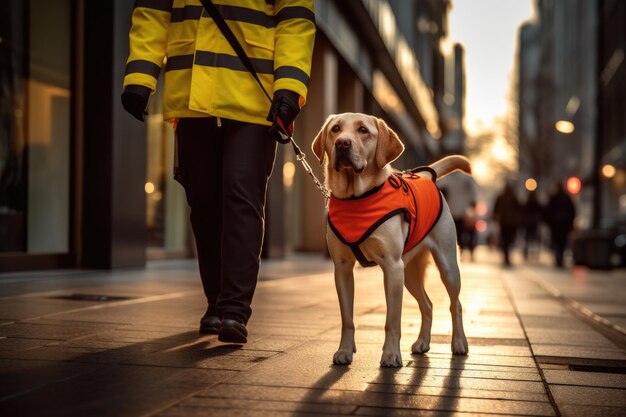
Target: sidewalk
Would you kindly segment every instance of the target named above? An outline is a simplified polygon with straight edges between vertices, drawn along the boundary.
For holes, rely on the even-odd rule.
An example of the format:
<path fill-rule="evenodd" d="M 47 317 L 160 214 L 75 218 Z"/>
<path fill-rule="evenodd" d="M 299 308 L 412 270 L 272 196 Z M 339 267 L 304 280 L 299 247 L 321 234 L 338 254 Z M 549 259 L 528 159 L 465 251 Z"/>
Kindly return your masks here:
<path fill-rule="evenodd" d="M 402 346 L 404 367 L 395 370 L 378 367 L 384 334 L 385 306 L 381 272 L 378 268 L 356 269 L 355 312 L 357 351 L 350 367 L 332 366 L 332 360 L 340 335 L 340 317 L 330 261 L 319 257 L 299 256 L 288 260 L 264 263 L 249 326 L 249 343 L 241 347 L 222 344 L 213 336 L 198 336 L 197 323 L 205 308 L 195 263 L 186 261 L 158 262 L 143 270 L 107 272 L 80 271 L 0 275 L 0 416 L 274 416 L 361 415 L 376 416 L 505 415 L 626 416 L 626 347 L 618 333 L 584 317 L 563 299 L 548 291 L 550 285 L 569 297 L 593 293 L 593 302 L 582 301 L 599 309 L 611 305 L 604 318 L 624 319 L 616 301 L 624 291 L 624 284 L 603 287 L 600 275 L 585 275 L 593 291 L 568 292 L 568 278 L 539 265 L 502 270 L 489 256 L 477 256 L 477 263 L 461 263 L 463 287 L 461 296 L 470 351 L 468 357 L 453 357 L 450 353 L 450 321 L 447 296 L 434 268 L 429 269 L 427 289 L 435 307 L 431 351 L 425 355 L 410 355 L 410 347 L 418 334 L 420 321 L 417 303 L 405 291 Z M 70 295 L 90 295 L 79 301 Z"/>

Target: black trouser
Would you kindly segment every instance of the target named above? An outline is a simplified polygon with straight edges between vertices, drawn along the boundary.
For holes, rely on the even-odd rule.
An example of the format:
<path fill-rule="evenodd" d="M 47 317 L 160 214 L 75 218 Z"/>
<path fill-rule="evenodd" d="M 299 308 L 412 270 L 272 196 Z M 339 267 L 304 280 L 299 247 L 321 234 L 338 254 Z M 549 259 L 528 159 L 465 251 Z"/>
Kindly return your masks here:
<path fill-rule="evenodd" d="M 179 120 L 177 128 L 179 179 L 185 188 L 187 201 L 191 209 L 190 218 L 195 238 L 202 284 L 209 304 L 209 314 L 225 318 L 242 319 L 247 322 L 251 314 L 251 303 L 257 281 L 264 230 L 264 207 L 267 186 L 276 155 L 276 143 L 267 133 L 268 127 L 259 125 L 222 119 L 219 127 L 216 118 L 189 118 Z"/>
<path fill-rule="evenodd" d="M 503 253 L 505 265 L 511 265 L 510 258 L 510 250 L 515 240 L 517 228 L 515 227 L 501 227 L 500 234 L 500 246 Z"/>
<path fill-rule="evenodd" d="M 558 267 L 562 267 L 564 264 L 564 253 L 567 247 L 567 242 L 568 238 L 569 228 L 559 227 L 553 227 L 551 231 L 551 240 L 553 252 L 555 260 L 555 265 Z"/>

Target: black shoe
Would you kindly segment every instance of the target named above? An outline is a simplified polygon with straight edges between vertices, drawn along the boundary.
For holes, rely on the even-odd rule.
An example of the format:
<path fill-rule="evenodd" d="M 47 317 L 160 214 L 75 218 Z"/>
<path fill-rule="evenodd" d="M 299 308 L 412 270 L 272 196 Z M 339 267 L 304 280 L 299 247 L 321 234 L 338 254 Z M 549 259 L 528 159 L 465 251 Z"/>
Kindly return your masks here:
<path fill-rule="evenodd" d="M 199 332 L 207 334 L 218 334 L 222 325 L 222 321 L 217 316 L 205 314 L 201 319 Z"/>
<path fill-rule="evenodd" d="M 247 335 L 248 333 L 244 323 L 240 321 L 226 318 L 222 320 L 222 324 L 221 328 L 219 332 L 218 340 L 223 342 L 232 343 L 247 343 Z"/>

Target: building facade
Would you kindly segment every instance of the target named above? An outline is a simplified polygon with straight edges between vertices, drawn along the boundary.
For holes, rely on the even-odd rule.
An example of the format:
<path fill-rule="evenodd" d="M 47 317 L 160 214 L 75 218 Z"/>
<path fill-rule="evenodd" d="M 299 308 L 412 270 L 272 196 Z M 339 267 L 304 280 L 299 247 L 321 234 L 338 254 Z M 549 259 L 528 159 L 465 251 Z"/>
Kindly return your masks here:
<path fill-rule="evenodd" d="M 133 2 L 118 0 L 91 2 L 83 0 L 32 0 L 21 2 L 4 2 L 0 7 L 0 70 L 2 123 L 0 127 L 0 271 L 77 267 L 92 268 L 142 267 L 148 259 L 192 256 L 194 251 L 184 192 L 172 178 L 174 132 L 163 120 L 159 89 L 150 101 L 146 123 L 138 123 L 121 108 L 120 97 L 128 50 L 128 34 Z M 407 150 L 398 163 L 399 168 L 425 164 L 444 153 L 450 115 L 441 111 L 445 96 L 445 59 L 439 42 L 445 34 L 449 0 L 414 0 L 410 1 L 356 0 L 342 1 L 316 0 L 317 35 L 307 104 L 296 121 L 296 139 L 320 179 L 323 173 L 309 150 L 312 141 L 328 114 L 350 111 L 367 113 L 382 117 L 399 133 Z M 278 257 L 291 250 L 325 252 L 325 210 L 322 196 L 298 164 L 290 147 L 280 146 L 268 195 L 264 257 Z M 459 49 L 454 51 L 454 63 L 462 62 Z M 462 96 L 450 101 L 462 105 Z M 457 80 L 451 91 L 460 92 Z"/>
<path fill-rule="evenodd" d="M 603 233 L 597 236 L 610 236 L 611 243 L 622 248 L 622 262 L 626 264 L 626 120 L 626 64 L 624 58 L 626 47 L 626 3 L 616 0 L 540 0 L 536 3 L 539 20 L 524 25 L 520 31 L 519 68 L 519 105 L 520 175 L 522 179 L 536 178 L 545 196 L 555 181 L 575 177 L 581 179 L 582 189 L 574 197 L 578 208 L 577 229 Z"/>
<path fill-rule="evenodd" d="M 522 183 L 530 177 L 538 182 L 538 190 L 544 199 L 551 193 L 557 181 L 565 182 L 570 177 L 581 178 L 583 185 L 580 194 L 576 195 L 579 210 L 578 223 L 579 228 L 590 228 L 593 196 L 591 180 L 594 174 L 594 150 L 597 109 L 596 103 L 597 79 L 597 2 L 581 0 L 568 1 L 556 0 L 539 0 L 536 5 L 538 13 L 538 21 L 523 25 L 519 34 L 519 120 L 520 178 Z M 559 129 L 562 123 L 569 123 L 574 131 Z"/>
<path fill-rule="evenodd" d="M 599 192 L 595 204 L 597 208 L 594 223 L 597 227 L 616 229 L 624 238 L 617 239 L 622 248 L 626 247 L 626 116 L 626 30 L 626 3 L 618 0 L 602 0 L 599 16 L 598 74 L 599 78 L 598 89 L 597 164 L 600 169 L 596 176 Z"/>

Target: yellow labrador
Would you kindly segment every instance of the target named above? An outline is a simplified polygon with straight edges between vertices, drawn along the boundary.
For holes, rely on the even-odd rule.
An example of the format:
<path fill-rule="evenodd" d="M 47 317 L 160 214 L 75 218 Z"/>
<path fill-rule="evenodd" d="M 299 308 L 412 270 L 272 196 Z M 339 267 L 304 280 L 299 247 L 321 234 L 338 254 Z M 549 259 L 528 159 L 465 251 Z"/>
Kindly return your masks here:
<path fill-rule="evenodd" d="M 388 367 L 399 367 L 403 366 L 400 348 L 402 299 L 404 285 L 418 302 L 422 318 L 420 333 L 412 348 L 412 353 L 421 354 L 429 351 L 432 320 L 432 304 L 424 289 L 424 276 L 430 253 L 434 259 L 450 299 L 453 331 L 451 345 L 453 354 L 464 355 L 469 351 L 462 320 L 462 308 L 459 300 L 460 286 L 460 274 L 457 262 L 457 251 L 455 227 L 445 200 L 441 199 L 440 217 L 419 244 L 403 254 L 404 246 L 410 229 L 405 217 L 399 214 L 385 220 L 357 248 L 366 259 L 381 266 L 384 274 L 384 286 L 387 308 L 384 345 L 380 365 Z M 395 172 L 389 164 L 400 156 L 405 148 L 396 133 L 388 127 L 384 120 L 355 112 L 329 116 L 312 144 L 313 151 L 325 168 L 326 184 L 336 199 L 347 199 L 362 196 L 386 182 Z M 335 283 L 339 299 L 342 321 L 341 341 L 333 359 L 334 364 L 351 364 L 356 348 L 354 336 L 355 330 L 353 319 L 355 252 L 339 238 L 329 225 L 326 236 L 328 246 L 335 268 Z M 470 162 L 463 156 L 449 156 L 429 165 L 440 178 L 455 170 L 460 170 L 470 174 Z"/>

